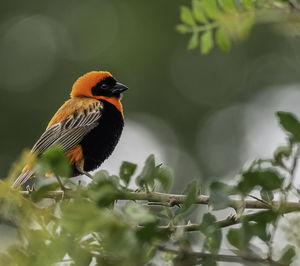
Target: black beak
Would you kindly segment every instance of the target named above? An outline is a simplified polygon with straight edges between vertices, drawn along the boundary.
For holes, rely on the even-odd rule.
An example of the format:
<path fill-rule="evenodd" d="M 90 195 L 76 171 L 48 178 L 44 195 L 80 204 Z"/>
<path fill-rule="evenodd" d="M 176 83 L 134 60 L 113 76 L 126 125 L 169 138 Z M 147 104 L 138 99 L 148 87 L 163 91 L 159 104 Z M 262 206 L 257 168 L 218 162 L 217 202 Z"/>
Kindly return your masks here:
<path fill-rule="evenodd" d="M 114 93 L 121 93 L 127 90 L 128 88 L 128 87 L 118 82 L 117 82 L 113 88 L 112 91 Z"/>

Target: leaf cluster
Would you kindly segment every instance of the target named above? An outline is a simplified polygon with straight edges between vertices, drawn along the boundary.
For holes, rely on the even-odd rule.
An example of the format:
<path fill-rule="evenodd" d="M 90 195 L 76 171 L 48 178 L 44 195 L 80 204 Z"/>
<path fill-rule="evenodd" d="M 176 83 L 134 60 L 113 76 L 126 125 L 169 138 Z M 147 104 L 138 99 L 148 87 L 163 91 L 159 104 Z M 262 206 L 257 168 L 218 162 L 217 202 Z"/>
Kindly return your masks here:
<path fill-rule="evenodd" d="M 243 40 L 248 36 L 250 31 L 255 23 L 265 23 L 282 22 L 287 13 L 286 10 L 290 9 L 289 1 L 274 0 L 270 1 L 262 0 L 191 0 L 191 7 L 185 6 L 181 6 L 180 11 L 180 18 L 182 23 L 176 26 L 177 31 L 182 34 L 192 34 L 188 43 L 188 49 L 191 50 L 200 47 L 201 53 L 206 55 L 216 45 L 223 51 L 227 52 L 231 49 L 232 42 Z M 282 11 L 282 15 L 278 15 L 278 11 Z"/>
<path fill-rule="evenodd" d="M 183 195 L 166 194 L 171 187 L 173 175 L 170 169 L 156 162 L 154 156 L 150 155 L 145 162 L 144 166 L 139 173 L 136 163 L 122 162 L 118 177 L 103 170 L 96 172 L 90 184 L 84 187 L 67 179 L 65 185 L 71 187 L 60 197 L 48 196 L 60 187 L 57 183 L 46 184 L 33 191 L 29 190 L 26 198 L 17 190 L 11 189 L 12 178 L 0 182 L 0 220 L 16 232 L 17 237 L 14 244 L 8 246 L 5 252 L 0 253 L 0 265 L 52 265 L 56 263 L 67 263 L 71 265 L 145 265 L 163 265 L 164 260 L 171 265 L 216 265 L 221 246 L 225 237 L 234 249 L 234 253 L 243 261 L 250 260 L 266 263 L 274 263 L 273 240 L 280 219 L 284 219 L 283 215 L 286 211 L 288 192 L 299 193 L 293 185 L 294 176 L 300 149 L 300 123 L 296 117 L 290 113 L 278 112 L 277 116 L 280 124 L 287 134 L 287 145 L 277 148 L 272 158 L 255 160 L 250 166 L 241 171 L 237 183 L 230 185 L 220 182 L 215 182 L 210 185 L 209 205 L 212 210 L 234 208 L 237 214 L 221 220 L 210 210 L 199 216 L 195 215 L 197 203 L 206 196 L 201 196 L 201 187 L 198 180 L 193 180 L 183 191 Z M 51 172 L 61 176 L 68 176 L 68 162 L 58 147 L 49 150 L 37 162 L 37 169 L 42 173 Z M 295 247 L 291 245 L 284 246 L 276 264 L 289 265 L 295 257 Z M 266 210 L 249 213 L 245 210 L 245 203 L 250 196 Z M 263 257 L 256 252 L 254 239 L 259 239 L 268 251 Z M 223 227 L 239 223 L 239 227 L 231 228 L 225 235 Z M 138 186 L 137 190 L 130 189 L 133 178 Z M 275 204 L 274 197 L 275 193 L 280 200 Z M 176 252 L 168 250 L 168 246 L 175 247 Z M 192 252 L 195 247 L 204 253 Z M 192 238 L 188 231 L 195 231 Z M 252 196 L 256 193 L 260 191 L 260 196 Z"/>

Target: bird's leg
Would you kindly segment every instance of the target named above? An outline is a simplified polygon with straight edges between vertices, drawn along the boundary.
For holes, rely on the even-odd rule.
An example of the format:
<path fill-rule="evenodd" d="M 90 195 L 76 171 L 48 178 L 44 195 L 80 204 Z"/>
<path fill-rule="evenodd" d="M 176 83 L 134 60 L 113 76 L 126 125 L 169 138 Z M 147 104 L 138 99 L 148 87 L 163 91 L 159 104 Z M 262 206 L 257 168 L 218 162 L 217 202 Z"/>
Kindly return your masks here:
<path fill-rule="evenodd" d="M 78 172 L 89 177 L 89 178 L 93 179 L 93 176 L 87 172 L 85 171 L 80 167 L 76 164 L 75 165 L 75 166 Z"/>
<path fill-rule="evenodd" d="M 66 190 L 70 190 L 70 189 L 64 186 L 60 178 L 58 177 L 60 176 L 55 175 L 56 178 L 61 189 L 61 190 L 65 192 Z"/>

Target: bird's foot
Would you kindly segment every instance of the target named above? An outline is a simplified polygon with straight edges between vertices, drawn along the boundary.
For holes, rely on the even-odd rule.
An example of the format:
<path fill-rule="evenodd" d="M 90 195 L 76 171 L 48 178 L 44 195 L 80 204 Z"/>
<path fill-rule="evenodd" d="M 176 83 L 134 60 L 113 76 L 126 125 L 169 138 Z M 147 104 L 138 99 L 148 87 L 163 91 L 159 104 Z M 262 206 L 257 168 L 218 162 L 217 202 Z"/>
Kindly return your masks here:
<path fill-rule="evenodd" d="M 77 165 L 76 166 L 77 171 L 83 175 L 85 175 L 92 179 L 93 179 L 93 176 L 87 172 L 85 171 Z"/>

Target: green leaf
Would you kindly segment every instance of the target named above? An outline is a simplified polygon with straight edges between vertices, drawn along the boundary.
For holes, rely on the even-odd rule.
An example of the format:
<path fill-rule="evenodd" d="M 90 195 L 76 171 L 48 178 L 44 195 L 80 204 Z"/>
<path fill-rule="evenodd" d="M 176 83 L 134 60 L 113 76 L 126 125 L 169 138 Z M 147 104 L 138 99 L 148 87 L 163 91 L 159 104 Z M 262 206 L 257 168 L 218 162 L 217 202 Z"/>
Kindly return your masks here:
<path fill-rule="evenodd" d="M 156 217 L 152 214 L 145 208 L 143 207 L 139 204 L 133 202 L 129 202 L 131 203 L 128 203 L 125 209 L 125 213 L 136 223 L 140 225 L 150 224 L 151 223 L 155 223 L 156 221 Z"/>
<path fill-rule="evenodd" d="M 219 0 L 220 3 L 222 8 L 223 8 L 224 11 L 229 12 L 236 12 L 237 10 L 235 3 L 235 1 L 233 0 Z"/>
<path fill-rule="evenodd" d="M 217 266 L 216 258 L 212 255 L 213 256 L 205 256 L 203 260 L 200 262 L 202 262 L 201 265 L 204 266 Z"/>
<path fill-rule="evenodd" d="M 226 32 L 223 28 L 218 28 L 216 32 L 216 41 L 221 50 L 228 52 L 229 51 L 231 46 L 231 42 Z"/>
<path fill-rule="evenodd" d="M 204 242 L 204 247 L 208 250 L 212 252 L 215 252 L 219 250 L 221 244 L 222 238 L 222 233 L 220 228 L 216 222 L 217 222 L 215 216 L 209 213 L 204 214 L 199 230 L 206 236 L 206 238 Z"/>
<path fill-rule="evenodd" d="M 193 180 L 187 187 L 186 191 L 187 191 L 186 195 L 187 195 L 185 200 L 183 203 L 181 210 L 181 212 L 187 211 L 196 201 L 199 195 L 200 185 L 198 181 L 199 180 Z"/>
<path fill-rule="evenodd" d="M 41 175 L 43 175 L 48 172 L 53 172 L 55 175 L 63 177 L 69 177 L 71 172 L 71 167 L 68 159 L 63 151 L 60 146 L 56 145 L 54 145 L 47 149 L 43 154 L 37 164 L 34 171 Z"/>
<path fill-rule="evenodd" d="M 272 201 L 274 198 L 273 192 L 272 191 L 264 190 L 266 189 L 262 189 L 261 188 L 260 193 L 262 200 L 266 201 L 267 202 L 272 202 Z"/>
<path fill-rule="evenodd" d="M 172 169 L 170 169 L 166 167 L 157 166 L 156 175 L 156 177 L 155 177 L 160 183 L 164 191 L 169 191 L 169 190 L 171 187 L 173 178 L 173 174 L 171 170 Z"/>
<path fill-rule="evenodd" d="M 230 244 L 239 249 L 241 249 L 240 232 L 241 230 L 238 228 L 232 228 L 234 229 L 230 229 L 227 234 L 227 238 Z"/>
<path fill-rule="evenodd" d="M 191 37 L 188 44 L 188 50 L 192 50 L 196 48 L 198 46 L 199 42 L 199 34 L 198 32 L 194 32 Z"/>
<path fill-rule="evenodd" d="M 279 189 L 281 186 L 283 182 L 283 178 L 275 171 L 271 169 L 266 169 L 262 170 L 257 170 L 249 171 L 243 174 L 243 177 L 238 186 L 239 191 L 246 194 L 250 192 L 255 186 L 260 186 L 264 189 L 269 191 L 272 190 Z"/>
<path fill-rule="evenodd" d="M 213 42 L 213 38 L 212 31 L 210 30 L 208 30 L 202 34 L 201 39 L 201 52 L 202 54 L 206 54 L 212 49 L 214 44 Z"/>
<path fill-rule="evenodd" d="M 98 206 L 102 207 L 106 207 L 111 205 L 118 197 L 121 193 L 121 192 L 118 187 L 118 183 L 114 176 L 109 176 L 108 172 L 103 170 L 97 172 L 94 176 L 93 180 L 88 186 L 88 195 L 91 200 L 97 203 Z"/>
<path fill-rule="evenodd" d="M 182 24 L 180 24 L 176 26 L 176 29 L 179 33 L 184 34 L 185 34 L 191 31 L 191 28 L 189 26 Z"/>
<path fill-rule="evenodd" d="M 268 232 L 267 228 L 270 224 L 274 223 L 280 214 L 279 212 L 272 210 L 265 210 L 267 211 L 258 212 L 251 216 L 251 218 L 244 217 L 242 224 L 241 230 L 241 234 L 244 248 L 246 247 L 253 236 L 257 236 L 258 237 L 262 240 L 266 242 L 270 240 L 271 236 L 272 235 Z"/>
<path fill-rule="evenodd" d="M 203 7 L 206 13 L 211 19 L 215 19 L 219 16 L 220 12 L 217 2 L 217 0 L 202 0 Z"/>
<path fill-rule="evenodd" d="M 124 161 L 121 166 L 120 169 L 120 174 L 119 172 L 120 177 L 124 182 L 127 187 L 130 182 L 131 178 L 133 175 L 137 167 L 137 165 L 126 161 Z"/>
<path fill-rule="evenodd" d="M 243 223 L 241 228 L 233 228 L 228 231 L 227 235 L 227 239 L 231 245 L 232 245 L 238 249 L 241 250 L 246 250 L 247 247 L 250 241 L 253 236 L 251 228 L 250 228 L 248 223 Z"/>
<path fill-rule="evenodd" d="M 253 0 L 242 0 L 242 4 L 245 9 L 248 10 L 252 10 L 254 7 Z"/>
<path fill-rule="evenodd" d="M 144 167 L 141 173 L 136 179 L 136 184 L 140 187 L 144 187 L 148 185 L 153 186 L 154 184 L 155 175 L 156 171 L 155 160 L 154 155 L 150 155 L 146 160 Z"/>
<path fill-rule="evenodd" d="M 266 242 L 270 240 L 270 235 L 267 231 L 266 228 L 266 224 L 264 223 L 251 223 L 253 224 L 248 224 L 249 227 L 247 231 L 250 232 L 252 232 L 252 235 L 255 236 L 259 237 L 260 239 Z"/>
<path fill-rule="evenodd" d="M 296 142 L 300 142 L 300 124 L 296 117 L 292 114 L 287 112 L 277 112 L 277 115 L 279 119 L 279 121 L 281 125 L 286 131 L 290 133 L 292 137 Z"/>
<path fill-rule="evenodd" d="M 196 23 L 193 16 L 191 11 L 188 7 L 184 6 L 181 6 L 180 11 L 180 17 L 182 22 L 188 25 L 192 26 L 196 26 Z"/>
<path fill-rule="evenodd" d="M 208 22 L 207 21 L 206 17 L 204 13 L 204 8 L 203 10 L 202 2 L 199 0 L 193 0 L 192 3 L 192 9 L 195 19 L 199 21 L 199 22 L 204 24 Z"/>
<path fill-rule="evenodd" d="M 294 257 L 296 256 L 295 247 L 291 245 L 288 245 L 284 248 L 283 253 L 279 261 L 283 264 L 290 265 L 292 262 Z"/>
<path fill-rule="evenodd" d="M 210 187 L 210 204 L 213 206 L 214 210 L 217 210 L 226 208 L 230 206 L 231 206 L 232 201 L 229 196 L 230 195 L 236 193 L 236 191 L 235 187 L 219 182 L 213 182 Z"/>
<path fill-rule="evenodd" d="M 275 151 L 273 156 L 276 163 L 277 163 L 281 165 L 283 164 L 282 159 L 284 158 L 282 157 L 289 158 L 292 152 L 292 147 L 288 146 L 289 147 L 283 146 L 279 146 L 281 147 L 278 147 Z"/>
<path fill-rule="evenodd" d="M 34 201 L 39 201 L 45 197 L 49 191 L 54 191 L 59 188 L 59 184 L 55 182 L 55 183 L 48 184 L 41 187 L 38 190 L 32 191 L 31 195 L 31 199 Z"/>
<path fill-rule="evenodd" d="M 279 213 L 273 210 L 265 210 L 267 211 L 258 212 L 254 215 L 252 216 L 251 221 L 255 221 L 259 223 L 265 223 L 263 224 L 271 223 L 276 220 L 279 215 Z"/>
<path fill-rule="evenodd" d="M 248 16 L 243 18 L 244 19 L 241 19 L 240 23 L 240 27 L 242 39 L 245 35 L 246 37 L 248 33 L 251 29 L 253 25 L 255 20 L 255 16 L 254 13 Z"/>

